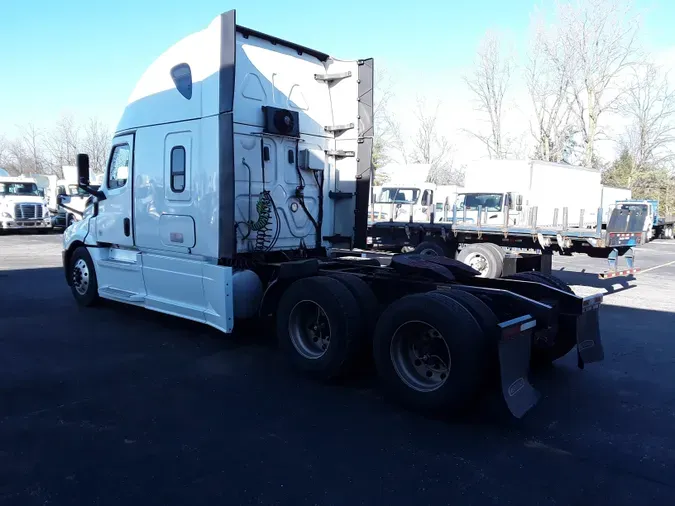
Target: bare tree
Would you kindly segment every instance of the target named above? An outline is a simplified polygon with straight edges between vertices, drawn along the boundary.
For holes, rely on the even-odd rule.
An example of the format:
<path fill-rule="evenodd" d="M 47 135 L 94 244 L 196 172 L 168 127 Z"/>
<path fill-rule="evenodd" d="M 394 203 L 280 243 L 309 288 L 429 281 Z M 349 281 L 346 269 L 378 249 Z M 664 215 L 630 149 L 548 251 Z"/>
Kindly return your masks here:
<path fill-rule="evenodd" d="M 543 19 L 539 18 L 535 22 L 534 33 L 530 43 L 530 48 L 524 71 L 524 76 L 534 111 L 534 119 L 531 123 L 531 133 L 535 140 L 535 148 L 534 157 L 539 160 L 557 162 L 564 160 L 571 145 L 571 140 L 578 132 L 573 116 L 573 103 L 569 98 L 575 66 L 575 56 L 570 47 L 556 43 L 558 39 L 557 29 L 546 30 Z"/>
<path fill-rule="evenodd" d="M 585 0 L 576 4 L 566 3 L 558 5 L 557 13 L 559 25 L 555 40 L 549 42 L 562 46 L 564 56 L 573 58 L 570 76 L 570 97 L 583 145 L 582 164 L 591 167 L 595 156 L 595 143 L 601 133 L 601 119 L 605 112 L 613 108 L 621 95 L 620 81 L 637 60 L 638 54 L 636 43 L 638 27 L 636 19 L 631 16 L 629 0 Z M 559 60 L 560 53 L 549 47 L 548 52 L 556 66 L 563 67 L 570 62 Z"/>
<path fill-rule="evenodd" d="M 10 143 L 9 143 L 4 135 L 0 135 L 0 168 L 4 168 L 11 161 L 9 155 L 9 147 Z"/>
<path fill-rule="evenodd" d="M 412 158 L 408 147 L 409 141 L 403 132 L 399 121 L 392 115 L 387 120 L 391 138 L 391 149 L 397 151 L 403 163 L 408 164 Z"/>
<path fill-rule="evenodd" d="M 505 55 L 501 49 L 502 41 L 495 33 L 488 32 L 482 42 L 477 53 L 478 59 L 472 76 L 463 78 L 471 91 L 475 95 L 476 109 L 488 118 L 489 126 L 488 133 L 467 131 L 484 144 L 491 158 L 501 159 L 506 158 L 508 151 L 503 130 L 503 120 L 504 98 L 508 88 L 513 66 L 513 58 L 509 55 Z"/>
<path fill-rule="evenodd" d="M 647 165 L 651 167 L 663 167 L 666 163 L 674 160 L 673 149 L 675 145 L 675 90 L 670 87 L 667 74 L 662 74 L 659 68 L 653 64 L 647 63 L 634 68 L 630 83 L 620 101 L 618 110 L 630 121 L 622 141 L 623 148 L 631 155 L 635 173 L 640 173 Z M 635 177 L 631 173 L 629 183 L 634 183 Z"/>
<path fill-rule="evenodd" d="M 41 174 L 49 170 L 49 164 L 46 159 L 44 154 L 43 145 L 44 140 L 42 130 L 37 127 L 32 123 L 29 123 L 21 128 L 19 137 L 11 144 L 10 151 L 16 170 L 24 174 L 32 173 Z"/>
<path fill-rule="evenodd" d="M 80 140 L 80 128 L 77 124 L 73 116 L 69 114 L 63 114 L 56 123 L 53 129 L 51 129 L 47 137 L 46 146 L 51 158 L 52 163 L 56 168 L 59 173 L 62 165 L 74 165 L 76 162 L 76 157 L 79 150 Z"/>
<path fill-rule="evenodd" d="M 413 139 L 412 162 L 430 165 L 428 181 L 438 184 L 456 184 L 461 178 L 459 172 L 453 168 L 453 161 L 452 156 L 454 151 L 453 147 L 446 137 L 439 135 L 437 121 L 440 102 L 429 112 L 427 110 L 426 101 L 418 98 L 416 112 L 416 118 L 418 122 L 418 129 Z"/>
<path fill-rule="evenodd" d="M 81 142 L 81 150 L 89 155 L 91 169 L 94 174 L 100 174 L 105 171 L 107 159 L 110 150 L 111 142 L 111 138 L 109 128 L 97 118 L 91 117 L 87 122 L 83 128 L 84 132 Z"/>

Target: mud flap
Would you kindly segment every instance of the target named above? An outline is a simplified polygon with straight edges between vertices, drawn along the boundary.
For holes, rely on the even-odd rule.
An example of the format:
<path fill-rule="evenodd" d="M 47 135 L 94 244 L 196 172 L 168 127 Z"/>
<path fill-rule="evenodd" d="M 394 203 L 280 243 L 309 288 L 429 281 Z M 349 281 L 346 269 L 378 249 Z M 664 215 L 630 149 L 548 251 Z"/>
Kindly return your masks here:
<path fill-rule="evenodd" d="M 585 363 L 590 363 L 604 360 L 604 352 L 600 336 L 599 319 L 599 308 L 603 299 L 602 294 L 589 296 L 584 298 L 582 304 L 582 314 L 577 316 L 576 329 L 577 345 L 580 368 Z"/>
<path fill-rule="evenodd" d="M 536 325 L 536 321 L 529 314 L 515 319 L 500 323 L 501 335 L 499 345 L 499 357 L 502 394 L 508 408 L 515 418 L 520 418 L 539 401 L 540 395 L 532 386 L 528 380 L 532 338 L 533 331 Z"/>

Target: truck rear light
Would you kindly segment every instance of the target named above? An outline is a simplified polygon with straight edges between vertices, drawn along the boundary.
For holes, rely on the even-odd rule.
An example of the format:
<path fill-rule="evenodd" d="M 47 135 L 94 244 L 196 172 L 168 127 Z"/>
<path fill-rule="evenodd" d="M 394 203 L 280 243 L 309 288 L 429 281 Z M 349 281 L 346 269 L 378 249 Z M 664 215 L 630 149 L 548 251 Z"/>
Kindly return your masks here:
<path fill-rule="evenodd" d="M 586 312 L 599 307 L 603 300 L 603 294 L 598 294 L 585 297 L 582 302 L 582 312 Z"/>

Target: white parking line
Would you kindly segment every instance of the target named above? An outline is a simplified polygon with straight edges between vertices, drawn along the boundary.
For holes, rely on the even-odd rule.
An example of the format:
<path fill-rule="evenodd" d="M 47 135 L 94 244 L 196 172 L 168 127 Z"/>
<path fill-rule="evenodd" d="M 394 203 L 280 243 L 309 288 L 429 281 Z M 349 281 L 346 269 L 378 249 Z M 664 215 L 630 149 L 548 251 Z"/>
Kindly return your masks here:
<path fill-rule="evenodd" d="M 675 264 L 675 260 L 669 262 L 655 266 L 646 269 L 640 270 L 641 271 L 637 274 L 643 274 L 650 271 L 663 267 L 670 265 Z"/>

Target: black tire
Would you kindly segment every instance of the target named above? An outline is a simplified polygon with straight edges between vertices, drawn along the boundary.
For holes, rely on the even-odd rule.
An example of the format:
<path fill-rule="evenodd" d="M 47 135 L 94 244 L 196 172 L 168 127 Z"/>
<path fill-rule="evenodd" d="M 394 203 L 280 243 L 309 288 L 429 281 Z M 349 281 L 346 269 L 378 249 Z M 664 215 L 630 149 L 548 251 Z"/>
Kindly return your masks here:
<path fill-rule="evenodd" d="M 295 281 L 282 295 L 277 310 L 277 335 L 280 346 L 294 368 L 317 378 L 326 380 L 341 376 L 346 372 L 358 353 L 360 337 L 363 332 L 363 325 L 358 303 L 348 288 L 341 282 L 336 279 L 323 276 L 314 276 Z M 317 306 L 322 313 L 320 318 L 317 310 L 317 322 L 328 328 L 328 339 L 323 350 L 320 349 L 322 339 L 313 340 L 306 328 L 302 325 L 305 311 L 313 310 Z M 316 349 L 311 348 L 310 340 L 316 344 Z"/>
<path fill-rule="evenodd" d="M 486 381 L 494 375 L 499 373 L 498 364 L 498 345 L 500 337 L 499 321 L 497 317 L 490 307 L 482 300 L 471 293 L 458 289 L 454 289 L 446 290 L 440 289 L 433 292 L 453 299 L 457 301 L 470 311 L 481 328 L 485 337 L 484 343 L 485 347 L 484 352 L 486 357 L 485 364 L 487 370 L 484 376 Z"/>
<path fill-rule="evenodd" d="M 553 275 L 549 275 L 536 271 L 525 271 L 509 276 L 509 278 L 518 279 L 522 279 L 535 282 L 540 282 L 552 287 L 559 289 L 568 293 L 574 293 L 568 284 Z"/>
<path fill-rule="evenodd" d="M 457 301 L 471 312 L 487 338 L 486 344 L 495 343 L 499 340 L 499 321 L 497 317 L 490 307 L 483 301 L 471 293 L 458 289 L 452 289 L 448 290 L 440 289 L 432 292 L 451 298 Z"/>
<path fill-rule="evenodd" d="M 560 320 L 554 338 L 553 343 L 549 344 L 544 340 L 538 339 L 536 333 L 532 344 L 531 361 L 531 365 L 536 368 L 548 366 L 554 361 L 568 354 L 577 345 L 576 336 L 574 330 L 566 325 L 564 320 Z M 508 277 L 512 279 L 541 283 L 561 290 L 565 292 L 573 294 L 573 290 L 563 281 L 551 275 L 547 275 L 537 271 L 525 271 Z"/>
<path fill-rule="evenodd" d="M 446 256 L 446 249 L 440 244 L 436 242 L 432 241 L 424 241 L 415 248 L 414 252 L 415 254 L 437 256 Z"/>
<path fill-rule="evenodd" d="M 468 265 L 472 266 L 471 261 L 477 257 L 483 259 L 485 263 L 485 268 L 481 271 L 478 269 L 481 273 L 480 277 L 491 278 L 497 278 L 501 276 L 503 268 L 503 258 L 499 256 L 491 247 L 488 247 L 484 244 L 472 244 L 462 249 L 457 256 L 457 260 Z"/>
<path fill-rule="evenodd" d="M 480 372 L 485 366 L 485 336 L 473 315 L 459 302 L 445 295 L 430 292 L 404 296 L 393 303 L 381 314 L 374 334 L 373 351 L 376 368 L 386 395 L 393 400 L 399 402 L 412 409 L 427 412 L 461 411 L 469 405 L 482 384 Z M 444 344 L 449 354 L 448 369 L 444 376 L 438 375 L 439 385 L 426 388 L 414 385 L 407 377 L 399 360 L 398 343 L 406 325 L 421 325 L 428 326 L 440 334 L 433 339 L 441 339 L 440 344 Z M 415 360 L 408 352 L 408 359 L 416 364 L 409 367 L 425 366 L 420 359 Z M 419 374 L 422 381 L 432 371 L 427 371 L 426 375 Z M 432 358 L 438 356 L 425 353 Z"/>
<path fill-rule="evenodd" d="M 482 244 L 482 245 L 491 249 L 501 259 L 501 260 L 503 264 L 503 261 L 506 256 L 506 251 L 501 247 L 500 246 L 493 243 L 487 243 L 487 242 Z"/>
<path fill-rule="evenodd" d="M 379 306 L 377 298 L 368 284 L 358 276 L 353 274 L 341 272 L 326 273 L 327 277 L 333 278 L 339 281 L 349 290 L 356 300 L 359 307 L 363 329 L 362 341 L 369 343 L 376 323 L 379 311 Z"/>
<path fill-rule="evenodd" d="M 67 228 L 71 226 L 74 222 L 74 217 L 72 214 L 68 214 L 66 220 L 66 224 L 65 228 Z"/>
<path fill-rule="evenodd" d="M 86 307 L 96 304 L 99 300 L 97 278 L 93 261 L 89 253 L 85 247 L 78 247 L 72 254 L 69 265 L 69 278 L 72 292 L 74 297 L 79 305 Z"/>

